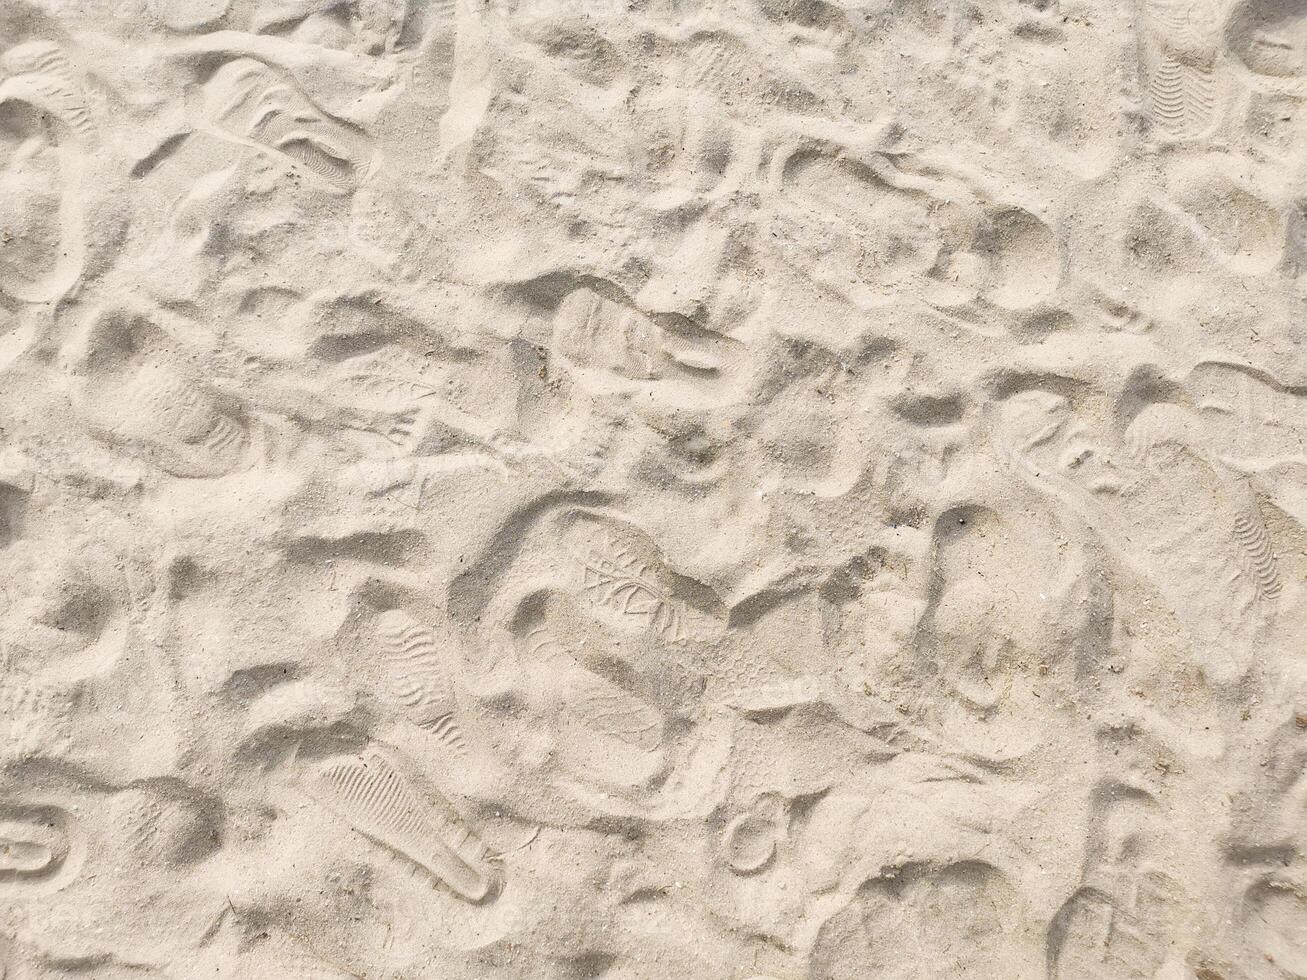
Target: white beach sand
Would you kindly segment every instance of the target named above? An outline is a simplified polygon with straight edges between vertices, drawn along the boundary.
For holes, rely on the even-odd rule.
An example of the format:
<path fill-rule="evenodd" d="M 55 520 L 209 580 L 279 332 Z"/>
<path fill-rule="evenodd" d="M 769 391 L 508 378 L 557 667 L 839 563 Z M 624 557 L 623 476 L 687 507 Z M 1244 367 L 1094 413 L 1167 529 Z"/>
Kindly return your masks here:
<path fill-rule="evenodd" d="M 1301 0 L 62 0 L 0 0 L 0 977 L 442 980 L 1282 980 L 1307 977 L 1307 15 Z"/>

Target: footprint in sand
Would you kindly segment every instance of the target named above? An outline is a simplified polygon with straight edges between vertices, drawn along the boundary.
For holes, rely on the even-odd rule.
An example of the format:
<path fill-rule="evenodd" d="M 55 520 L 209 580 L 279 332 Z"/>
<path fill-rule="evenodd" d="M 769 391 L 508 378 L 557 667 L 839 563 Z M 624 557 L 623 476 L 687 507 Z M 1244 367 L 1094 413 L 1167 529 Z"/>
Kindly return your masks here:
<path fill-rule="evenodd" d="M 190 365 L 175 356 L 171 337 L 143 312 L 114 308 L 94 314 L 72 354 L 72 370 L 78 405 L 92 430 L 110 447 L 144 460 L 175 477 L 200 478 L 224 476 L 244 466 L 250 449 L 251 434 L 239 406 L 221 397 Z"/>
<path fill-rule="evenodd" d="M 82 196 L 87 157 L 94 149 L 96 130 L 80 79 L 64 51 L 52 42 L 32 39 L 10 47 L 0 57 L 0 293 L 24 303 L 51 303 L 66 294 L 79 280 L 87 258 Z"/>
<path fill-rule="evenodd" d="M 75 873 L 81 850 L 74 835 L 72 817 L 58 806 L 0 803 L 0 892 L 8 892 L 12 898 L 28 891 L 45 891 L 65 885 Z"/>

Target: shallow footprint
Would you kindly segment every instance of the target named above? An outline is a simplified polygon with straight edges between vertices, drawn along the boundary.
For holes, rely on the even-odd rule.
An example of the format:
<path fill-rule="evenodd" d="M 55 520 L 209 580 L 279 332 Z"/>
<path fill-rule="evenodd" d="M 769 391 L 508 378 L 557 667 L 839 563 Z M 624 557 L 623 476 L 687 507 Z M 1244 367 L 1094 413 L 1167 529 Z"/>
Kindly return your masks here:
<path fill-rule="evenodd" d="M 415 724 L 431 733 L 459 759 L 465 760 L 468 754 L 466 742 L 456 717 L 457 705 L 450 674 L 452 664 L 449 644 L 441 644 L 431 629 L 403 610 L 393 609 L 381 613 L 376 619 L 376 627 L 393 699 Z"/>
<path fill-rule="evenodd" d="M 997 305 L 1009 309 L 1025 309 L 1045 299 L 1056 290 L 1060 276 L 1060 260 L 1058 244 L 1051 228 L 1034 214 L 1018 206 L 1012 205 L 989 210 L 977 234 L 972 248 L 984 259 L 987 271 L 983 295 Z"/>
<path fill-rule="evenodd" d="M 877 306 L 935 265 L 943 241 L 935 213 L 941 202 L 901 174 L 886 161 L 878 158 L 866 163 L 832 150 L 800 149 L 785 160 L 775 181 L 779 186 L 776 228 L 786 247 L 783 256 L 789 261 L 799 256 L 803 272 L 849 295 L 855 302 Z"/>
<path fill-rule="evenodd" d="M 1307 976 L 1307 890 L 1292 882 L 1276 879 L 1265 879 L 1257 883 L 1248 891 L 1244 901 L 1244 926 L 1255 956 L 1263 962 L 1276 964 L 1289 976 Z"/>
<path fill-rule="evenodd" d="M 1149 118 L 1160 130 L 1174 139 L 1191 140 L 1204 136 L 1213 128 L 1218 111 L 1219 88 L 1216 72 L 1218 27 L 1215 8 L 1202 0 L 1144 0 L 1141 35 L 1140 66 L 1145 82 Z"/>
<path fill-rule="evenodd" d="M 959 977 L 1034 977 L 1035 947 L 1029 936 L 1022 936 L 1022 896 L 1008 876 L 992 866 L 978 861 L 965 861 L 938 867 L 918 863 L 884 870 L 884 874 L 865 883 L 847 907 L 823 924 L 812 955 L 812 976 L 828 980 L 863 980 L 872 976 L 886 980 L 952 980 Z"/>
<path fill-rule="evenodd" d="M 721 844 L 723 857 L 731 870 L 740 875 L 752 875 L 764 870 L 772 861 L 782 834 L 783 806 L 779 798 L 770 795 L 758 798 L 744 813 L 733 819 L 724 832 Z"/>
<path fill-rule="evenodd" d="M 1178 191 L 1176 202 L 1200 230 L 1202 238 L 1224 264 L 1235 272 L 1252 275 L 1267 273 L 1279 264 L 1287 245 L 1286 218 L 1276 206 L 1242 181 L 1221 172 L 1205 169 L 1182 173 L 1177 181 Z"/>
<path fill-rule="evenodd" d="M 1227 22 L 1226 39 L 1230 52 L 1254 73 L 1270 78 L 1297 81 L 1307 76 L 1307 9 L 1291 0 L 1245 0 L 1237 5 Z"/>
<path fill-rule="evenodd" d="M 0 229 L 0 292 L 27 303 L 48 303 L 67 293 L 80 276 L 86 259 L 81 194 L 84 160 L 94 134 L 88 104 L 64 53 L 55 45 L 41 41 L 29 41 L 12 47 L 0 57 Z"/>
<path fill-rule="evenodd" d="M 97 316 L 86 333 L 76 364 L 81 382 L 81 403 L 91 427 L 107 443 L 146 460 L 174 476 L 189 478 L 215 477 L 230 474 L 246 462 L 251 440 L 247 425 L 237 411 L 223 404 L 206 385 L 164 359 L 168 340 L 161 329 L 139 314 L 116 310 Z"/>
<path fill-rule="evenodd" d="M 71 850 L 67 815 L 59 808 L 50 806 L 0 805 L 0 887 L 36 887 L 55 879 L 68 861 Z"/>
<path fill-rule="evenodd" d="M 306 785 L 310 793 L 343 816 L 360 833 L 421 868 L 467 902 L 479 903 L 495 896 L 501 884 L 499 871 L 491 864 L 486 848 L 443 799 L 437 800 L 422 790 L 379 750 L 372 747 L 360 757 L 342 757 L 328 760 L 313 773 Z"/>

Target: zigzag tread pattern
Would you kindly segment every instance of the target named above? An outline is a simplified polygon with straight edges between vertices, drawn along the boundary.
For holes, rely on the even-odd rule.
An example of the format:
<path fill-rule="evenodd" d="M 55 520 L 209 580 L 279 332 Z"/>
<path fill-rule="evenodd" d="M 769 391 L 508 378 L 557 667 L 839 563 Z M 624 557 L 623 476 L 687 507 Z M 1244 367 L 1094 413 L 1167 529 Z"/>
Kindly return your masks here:
<path fill-rule="evenodd" d="M 1254 580 L 1261 596 L 1268 600 L 1274 600 L 1281 594 L 1282 588 L 1275 555 L 1269 537 L 1262 522 L 1251 515 L 1244 514 L 1235 519 L 1234 534 L 1247 558 L 1249 572 Z"/>

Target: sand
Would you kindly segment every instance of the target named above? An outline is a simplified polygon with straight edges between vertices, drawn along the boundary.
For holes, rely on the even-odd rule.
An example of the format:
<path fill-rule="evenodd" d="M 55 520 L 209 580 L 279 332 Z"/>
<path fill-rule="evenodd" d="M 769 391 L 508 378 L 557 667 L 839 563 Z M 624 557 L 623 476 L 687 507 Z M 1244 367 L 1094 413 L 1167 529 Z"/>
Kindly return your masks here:
<path fill-rule="evenodd" d="M 1282 980 L 1307 974 L 1307 6 L 1281 0 L 0 0 L 0 974 L 7 978 L 530 980 Z"/>

